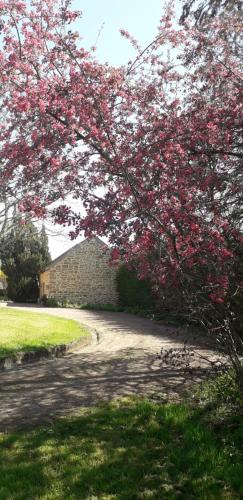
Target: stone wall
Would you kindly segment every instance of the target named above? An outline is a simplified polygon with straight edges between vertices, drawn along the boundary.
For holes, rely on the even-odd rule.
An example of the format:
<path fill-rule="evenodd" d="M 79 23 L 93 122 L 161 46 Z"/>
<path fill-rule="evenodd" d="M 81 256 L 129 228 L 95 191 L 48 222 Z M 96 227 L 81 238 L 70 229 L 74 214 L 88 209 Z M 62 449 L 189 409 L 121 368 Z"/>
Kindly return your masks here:
<path fill-rule="evenodd" d="M 104 243 L 98 238 L 94 238 L 90 240 L 85 240 L 52 262 L 44 272 L 40 276 L 40 296 L 46 295 L 54 298 L 58 300 L 68 300 L 74 303 L 85 304 L 117 304 L 116 279 L 117 270 L 109 265 L 109 252 L 104 253 Z"/>

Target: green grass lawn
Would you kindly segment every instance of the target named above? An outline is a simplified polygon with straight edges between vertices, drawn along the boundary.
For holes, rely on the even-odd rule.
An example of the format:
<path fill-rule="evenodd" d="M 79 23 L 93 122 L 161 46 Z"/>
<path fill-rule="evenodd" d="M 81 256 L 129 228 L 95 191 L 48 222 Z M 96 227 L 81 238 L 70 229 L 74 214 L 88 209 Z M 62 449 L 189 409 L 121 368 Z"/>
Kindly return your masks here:
<path fill-rule="evenodd" d="M 208 413 L 203 409 L 193 409 L 186 405 L 166 404 L 158 404 L 143 400 L 129 399 L 85 411 L 79 416 L 60 419 L 54 425 L 38 428 L 32 431 L 0 435 L 0 500 L 80 500 L 103 499 L 112 500 L 159 499 L 205 499 L 243 499 L 243 462 L 242 458 L 243 426 L 239 416 L 235 416 L 225 425 L 214 427 L 207 423 Z"/>
<path fill-rule="evenodd" d="M 45 347 L 50 347 L 55 345 L 67 343 L 84 336 L 88 335 L 88 331 L 77 322 L 45 314 L 41 314 L 4 308 L 0 308 L 0 357 L 2 357 L 16 353 L 18 351 L 23 351 L 36 350 Z"/>

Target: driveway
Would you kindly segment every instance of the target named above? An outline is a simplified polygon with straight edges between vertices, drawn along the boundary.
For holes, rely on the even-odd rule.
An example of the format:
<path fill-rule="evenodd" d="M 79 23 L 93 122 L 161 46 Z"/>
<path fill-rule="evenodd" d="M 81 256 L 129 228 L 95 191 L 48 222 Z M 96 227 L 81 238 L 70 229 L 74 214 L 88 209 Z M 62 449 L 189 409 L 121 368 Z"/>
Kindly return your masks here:
<path fill-rule="evenodd" d="M 207 359 L 214 359 L 214 354 L 207 342 L 199 336 L 190 331 L 166 326 L 157 322 L 124 313 L 101 312 L 67 309 L 54 309 L 35 306 L 14 306 L 13 307 L 77 320 L 92 330 L 92 343 L 81 350 L 77 349 L 62 358 L 29 365 L 0 373 L 0 398 L 1 402 L 0 413 L 0 431 L 30 427 L 40 423 L 50 422 L 57 416 L 77 412 L 81 406 L 91 406 L 103 401 L 108 401 L 115 397 L 130 395 L 159 395 L 177 400 L 189 387 L 193 391 L 193 382 L 200 380 L 204 372 L 211 366 Z M 173 349 L 172 358 L 178 348 L 183 348 L 185 339 L 194 351 L 192 358 L 193 372 L 183 365 L 159 359 L 158 355 L 162 349 Z"/>

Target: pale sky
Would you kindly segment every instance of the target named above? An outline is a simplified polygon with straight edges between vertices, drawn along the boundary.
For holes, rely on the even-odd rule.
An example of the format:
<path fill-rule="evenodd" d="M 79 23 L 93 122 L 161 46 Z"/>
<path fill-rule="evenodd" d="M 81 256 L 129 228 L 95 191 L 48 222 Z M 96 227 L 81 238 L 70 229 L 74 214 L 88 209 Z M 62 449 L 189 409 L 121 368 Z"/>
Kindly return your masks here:
<path fill-rule="evenodd" d="M 129 60 L 134 58 L 135 53 L 129 43 L 119 34 L 119 29 L 122 28 L 130 32 L 139 42 L 142 47 L 144 47 L 153 40 L 166 0 L 74 0 L 73 4 L 74 8 L 83 12 L 83 18 L 77 23 L 75 27 L 80 33 L 83 38 L 83 46 L 87 49 L 96 44 L 97 38 L 98 37 L 96 56 L 100 62 L 108 62 L 112 65 L 119 65 L 124 64 Z M 50 227 L 48 224 L 49 241 L 49 245 L 52 257 L 55 258 L 74 245 L 84 238 L 80 237 L 74 241 L 70 241 L 67 235 L 68 231 L 59 226 Z M 57 232 L 62 234 L 49 236 L 51 231 Z M 176 12 L 180 13 L 180 7 L 178 7 Z"/>
<path fill-rule="evenodd" d="M 123 28 L 128 31 L 144 46 L 152 40 L 155 34 L 163 8 L 165 4 L 165 0 L 74 0 L 73 6 L 83 12 L 83 18 L 79 23 L 78 30 L 83 37 L 84 46 L 89 47 L 95 44 L 100 28 L 102 27 L 98 42 L 96 54 L 100 61 L 107 61 L 114 65 L 118 65 L 126 63 L 129 59 L 134 57 L 135 53 L 127 41 L 120 36 L 119 29 Z"/>

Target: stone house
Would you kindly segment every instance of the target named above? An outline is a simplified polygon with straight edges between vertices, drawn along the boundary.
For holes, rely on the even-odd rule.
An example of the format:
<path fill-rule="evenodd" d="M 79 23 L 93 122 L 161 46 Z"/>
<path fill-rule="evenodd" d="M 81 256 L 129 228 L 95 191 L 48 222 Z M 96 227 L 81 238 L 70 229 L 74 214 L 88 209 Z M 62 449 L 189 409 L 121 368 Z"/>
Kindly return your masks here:
<path fill-rule="evenodd" d="M 117 304 L 116 277 L 117 270 L 109 264 L 110 257 L 109 252 L 109 247 L 97 237 L 90 239 L 86 239 L 69 250 L 51 262 L 40 274 L 40 300 L 45 296 L 59 300 L 67 300 L 74 303 L 85 304 Z"/>

